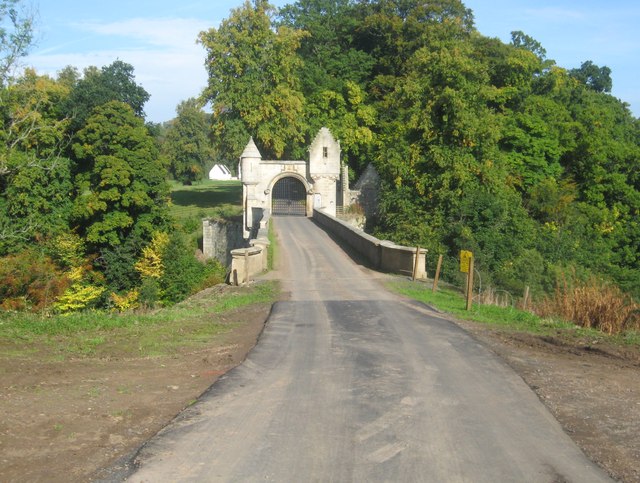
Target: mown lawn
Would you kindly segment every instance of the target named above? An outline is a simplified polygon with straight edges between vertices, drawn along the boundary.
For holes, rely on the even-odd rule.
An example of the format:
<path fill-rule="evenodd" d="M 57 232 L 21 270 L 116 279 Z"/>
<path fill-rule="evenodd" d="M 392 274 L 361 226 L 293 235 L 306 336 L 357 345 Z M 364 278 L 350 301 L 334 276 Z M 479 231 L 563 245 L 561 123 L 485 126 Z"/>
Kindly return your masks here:
<path fill-rule="evenodd" d="M 231 218 L 241 216 L 242 212 L 242 185 L 240 181 L 218 181 L 204 180 L 188 187 L 177 183 L 171 183 L 171 213 L 177 220 L 187 220 L 194 217 L 205 218 Z"/>

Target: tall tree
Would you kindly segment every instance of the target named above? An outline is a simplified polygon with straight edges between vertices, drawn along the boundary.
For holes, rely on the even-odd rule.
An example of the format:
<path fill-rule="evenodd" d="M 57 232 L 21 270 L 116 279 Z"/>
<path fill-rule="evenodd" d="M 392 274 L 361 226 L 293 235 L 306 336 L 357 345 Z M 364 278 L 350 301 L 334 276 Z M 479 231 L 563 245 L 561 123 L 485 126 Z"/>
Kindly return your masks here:
<path fill-rule="evenodd" d="M 166 212 L 168 188 L 164 179 L 165 167 L 160 163 L 156 145 L 143 122 L 128 104 L 118 101 L 112 101 L 96 108 L 84 127 L 78 134 L 78 142 L 73 146 L 75 154 L 83 169 L 76 179 L 78 194 L 75 214 L 86 240 L 94 249 L 111 248 L 123 243 L 129 235 L 133 234 L 150 241 L 152 233 L 166 222 Z"/>
<path fill-rule="evenodd" d="M 89 67 L 84 70 L 84 75 L 76 80 L 70 95 L 65 105 L 65 114 L 73 119 L 72 128 L 74 132 L 83 127 L 95 108 L 111 101 L 118 101 L 128 104 L 137 116 L 144 117 L 144 105 L 150 97 L 146 90 L 135 82 L 134 70 L 133 66 L 117 59 L 111 64 L 100 69 L 94 66 Z M 73 83 L 73 69 L 66 68 L 61 73 L 61 79 Z"/>
<path fill-rule="evenodd" d="M 3 102 L 0 108 L 2 127 L 0 131 L 0 151 L 3 161 L 3 172 L 0 176 L 0 253 L 20 250 L 37 239 L 45 238 L 68 229 L 72 189 L 71 180 L 71 161 L 60 156 L 68 143 L 66 131 L 69 122 L 60 115 L 60 105 L 68 94 L 68 89 L 47 76 L 37 76 L 33 70 L 27 70 L 22 77 L 3 90 Z"/>
<path fill-rule="evenodd" d="M 190 184 L 194 181 L 201 179 L 207 167 L 213 162 L 214 152 L 211 140 L 209 136 L 210 128 L 210 116 L 202 110 L 200 103 L 195 99 L 189 99 L 179 104 L 177 108 L 177 117 L 169 123 L 163 143 L 163 150 L 169 162 L 169 169 L 174 178 L 184 184 Z"/>
<path fill-rule="evenodd" d="M 357 32 L 363 21 L 363 9 L 350 0 L 299 0 L 280 9 L 278 17 L 279 24 L 307 32 L 307 36 L 302 39 L 299 54 L 305 60 L 299 71 L 302 91 L 305 97 L 306 141 L 295 154 L 299 157 L 304 157 L 306 148 L 321 127 L 328 127 L 341 143 L 342 159 L 359 172 L 368 164 L 368 154 L 374 144 L 377 112 L 367 99 L 367 84 L 370 79 L 374 62 L 373 57 L 357 45 Z"/>
<path fill-rule="evenodd" d="M 6 86 L 20 58 L 26 56 L 33 42 L 34 13 L 30 12 L 21 0 L 0 0 L 0 86 Z"/>
<path fill-rule="evenodd" d="M 272 20 L 275 10 L 266 0 L 254 0 L 252 4 L 247 0 L 242 7 L 232 10 L 230 17 L 222 21 L 221 25 L 200 34 L 200 41 L 207 51 L 206 65 L 209 78 L 204 96 L 213 105 L 213 135 L 221 154 L 231 159 L 237 159 L 251 134 L 262 148 L 263 154 L 279 157 L 293 144 L 304 141 L 303 99 L 297 74 L 302 62 L 296 52 L 305 33 L 285 26 L 274 29 Z"/>
<path fill-rule="evenodd" d="M 604 93 L 610 93 L 612 88 L 611 70 L 608 66 L 599 67 L 591 61 L 587 61 L 582 63 L 580 68 L 570 70 L 570 75 L 581 82 L 594 91 Z"/>

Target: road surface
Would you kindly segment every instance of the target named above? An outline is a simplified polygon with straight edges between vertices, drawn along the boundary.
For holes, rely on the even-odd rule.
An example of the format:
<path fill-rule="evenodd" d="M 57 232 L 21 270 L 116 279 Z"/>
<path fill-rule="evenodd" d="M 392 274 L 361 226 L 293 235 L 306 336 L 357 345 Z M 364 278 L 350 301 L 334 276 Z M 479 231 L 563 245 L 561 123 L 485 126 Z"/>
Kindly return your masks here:
<path fill-rule="evenodd" d="M 353 262 L 320 228 L 307 218 L 274 218 L 278 235 L 283 286 L 291 298 L 275 305 L 260 341 L 244 363 L 220 379 L 203 398 L 142 448 L 135 460 L 135 470 L 127 479 L 133 482 L 225 481 L 331 482 L 610 482 L 607 476 L 585 457 L 520 377 L 465 332 L 422 305 L 386 292 L 375 275 Z"/>

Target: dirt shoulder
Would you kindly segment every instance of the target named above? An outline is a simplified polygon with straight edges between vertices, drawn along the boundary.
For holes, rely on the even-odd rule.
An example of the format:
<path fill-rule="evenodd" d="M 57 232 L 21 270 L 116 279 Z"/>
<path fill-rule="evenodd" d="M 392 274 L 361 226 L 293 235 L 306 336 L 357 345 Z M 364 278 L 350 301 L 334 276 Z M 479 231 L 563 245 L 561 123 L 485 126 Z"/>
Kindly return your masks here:
<path fill-rule="evenodd" d="M 104 476 L 100 471 L 140 446 L 201 394 L 223 373 L 242 361 L 259 336 L 271 307 L 261 305 L 237 310 L 227 316 L 235 327 L 200 351 L 179 353 L 170 357 L 130 359 L 87 359 L 58 362 L 40 362 L 37 357 L 0 359 L 0 480 L 9 482 L 38 481 L 57 482 L 88 481 Z M 455 321 L 514 368 L 533 389 L 561 423 L 569 435 L 584 449 L 585 453 L 617 479 L 626 482 L 640 482 L 640 352 L 607 345 L 606 341 L 567 341 L 506 332 L 479 324 Z"/>
<path fill-rule="evenodd" d="M 172 356 L 129 359 L 86 359 L 57 362 L 40 362 L 37 355 L 27 358 L 0 358 L 0 482 L 85 482 L 101 477 L 100 468 L 106 467 L 137 448 L 162 428 L 183 409 L 194 401 L 222 374 L 240 363 L 255 344 L 270 310 L 270 305 L 262 304 L 227 312 L 224 316 L 231 328 L 228 332 L 215 338 L 205 348 L 195 351 L 178 353 Z"/>

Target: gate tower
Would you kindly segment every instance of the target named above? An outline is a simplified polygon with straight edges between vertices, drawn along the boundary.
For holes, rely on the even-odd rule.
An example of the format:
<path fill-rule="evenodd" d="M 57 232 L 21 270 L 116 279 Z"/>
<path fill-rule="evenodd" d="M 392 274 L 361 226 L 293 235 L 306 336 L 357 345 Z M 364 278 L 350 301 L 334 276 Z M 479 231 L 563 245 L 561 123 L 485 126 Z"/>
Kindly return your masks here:
<path fill-rule="evenodd" d="M 335 216 L 338 202 L 337 187 L 342 172 L 340 156 L 341 151 L 339 142 L 334 139 L 329 129 L 322 127 L 309 147 L 309 160 L 264 160 L 251 137 L 240 158 L 239 171 L 243 186 L 243 218 L 244 238 L 250 238 L 273 215 L 292 215 L 311 216 L 314 208 Z M 348 185 L 348 179 L 343 179 L 342 186 Z"/>

